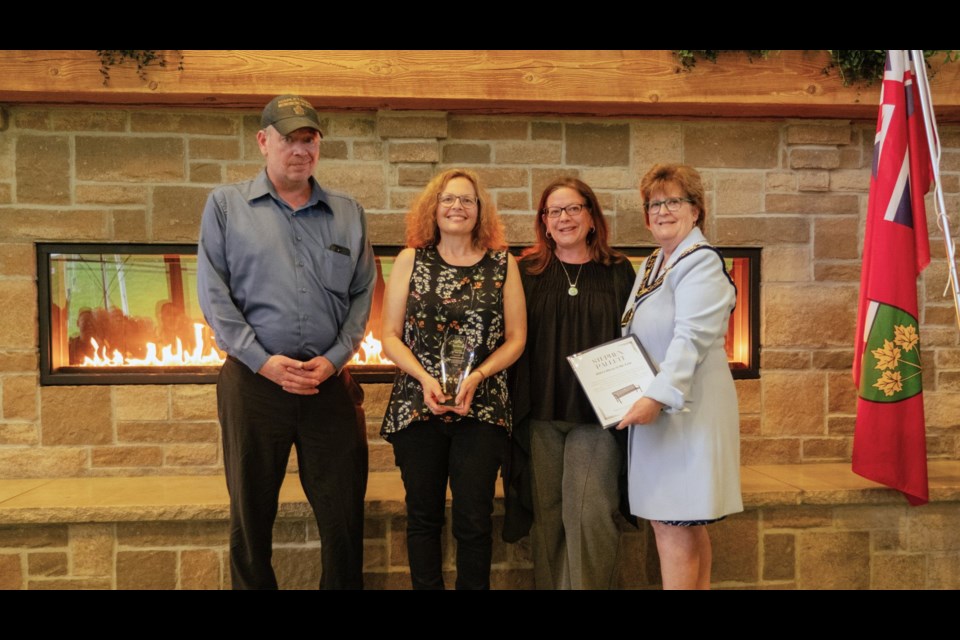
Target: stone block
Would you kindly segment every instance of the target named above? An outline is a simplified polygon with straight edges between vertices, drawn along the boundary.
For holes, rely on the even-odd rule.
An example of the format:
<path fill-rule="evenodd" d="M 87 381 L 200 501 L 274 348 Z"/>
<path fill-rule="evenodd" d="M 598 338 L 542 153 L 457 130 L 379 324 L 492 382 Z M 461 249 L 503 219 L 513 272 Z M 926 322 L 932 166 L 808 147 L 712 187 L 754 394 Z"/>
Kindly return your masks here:
<path fill-rule="evenodd" d="M 154 443 L 216 443 L 219 439 L 219 425 L 215 422 L 204 422 L 191 421 L 187 422 L 117 422 L 117 437 L 119 442 Z"/>
<path fill-rule="evenodd" d="M 167 419 L 170 414 L 170 388 L 166 386 L 148 385 L 126 385 L 113 388 L 113 397 L 114 415 L 117 420 L 131 421 L 136 420 L 160 420 Z"/>
<path fill-rule="evenodd" d="M 249 162 L 245 163 L 230 163 L 225 166 L 225 183 L 231 183 L 254 179 L 260 172 L 263 168 L 263 163 L 256 163 Z"/>
<path fill-rule="evenodd" d="M 27 240 L 67 240 L 71 241 L 94 240 L 108 240 L 106 212 L 97 210 L 16 209 L 0 209 L 0 239 Z"/>
<path fill-rule="evenodd" d="M 814 351 L 812 355 L 812 367 L 818 369 L 837 369 L 849 371 L 851 369 L 853 360 L 853 349 L 832 349 Z"/>
<path fill-rule="evenodd" d="M 36 375 L 9 375 L 2 378 L 2 416 L 5 421 L 21 420 L 28 421 L 36 420 L 38 415 L 37 406 L 38 385 Z"/>
<path fill-rule="evenodd" d="M 614 166 L 627 166 L 630 161 L 630 130 L 627 124 L 570 123 L 565 126 L 566 140 L 566 156 L 565 160 L 566 164 L 609 167 Z"/>
<path fill-rule="evenodd" d="M 380 142 L 366 141 L 352 141 L 353 159 L 365 161 L 379 161 L 383 159 L 384 155 L 384 144 Z"/>
<path fill-rule="evenodd" d="M 809 369 L 811 365 L 811 352 L 808 350 L 799 351 L 763 349 L 761 353 L 761 369 L 789 369 L 800 370 Z"/>
<path fill-rule="evenodd" d="M 75 199 L 78 204 L 123 205 L 141 205 L 146 203 L 147 197 L 147 190 L 143 185 L 111 184 L 92 184 L 78 184 L 75 188 Z"/>
<path fill-rule="evenodd" d="M 373 243 L 394 244 L 403 244 L 405 236 L 405 223 L 403 213 L 390 213 L 386 214 L 368 213 L 367 218 L 369 235 Z"/>
<path fill-rule="evenodd" d="M 134 112 L 131 115 L 131 131 L 136 132 L 165 132 L 187 134 L 216 135 L 236 135 L 239 130 L 238 117 L 208 114 L 164 113 Z"/>
<path fill-rule="evenodd" d="M 116 132 L 125 131 L 127 123 L 127 115 L 126 111 L 102 110 L 55 110 L 50 113 L 49 121 L 54 130 L 69 131 L 111 131 Z"/>
<path fill-rule="evenodd" d="M 32 446 L 39 444 L 39 431 L 36 423 L 0 423 L 0 445 L 13 445 Z"/>
<path fill-rule="evenodd" d="M 960 349 L 937 349 L 935 360 L 937 368 L 948 369 L 955 369 L 960 368 Z"/>
<path fill-rule="evenodd" d="M 521 188 L 526 187 L 530 184 L 528 170 L 524 168 L 477 167 L 467 167 L 476 173 L 483 188 L 487 189 L 502 188 Z M 538 170 L 534 169 L 532 173 L 536 176 Z"/>
<path fill-rule="evenodd" d="M 329 119 L 329 131 L 324 134 L 333 137 L 371 137 L 376 133 L 377 120 L 372 117 L 362 117 L 342 115 L 332 115 Z"/>
<path fill-rule="evenodd" d="M 853 435 L 855 428 L 855 417 L 851 416 L 829 416 L 827 419 L 827 431 L 829 435 Z"/>
<path fill-rule="evenodd" d="M 539 203 L 543 192 L 550 184 L 559 179 L 571 177 L 575 178 L 580 177 L 580 172 L 576 169 L 562 167 L 553 169 L 539 169 L 535 168 L 530 171 L 532 172 L 530 187 L 531 198 L 533 203 Z M 525 182 L 524 184 L 516 186 L 526 186 Z"/>
<path fill-rule="evenodd" d="M 280 589 L 315 590 L 319 583 L 321 570 L 319 550 L 312 548 L 275 548 L 273 555 L 273 564 L 278 583 Z"/>
<path fill-rule="evenodd" d="M 75 140 L 76 178 L 82 180 L 109 182 L 157 182 L 178 181 L 185 179 L 184 162 L 184 141 L 179 138 L 149 137 L 133 137 L 77 136 Z"/>
<path fill-rule="evenodd" d="M 175 242 L 194 242 L 198 240 L 201 216 L 210 190 L 204 187 L 184 186 L 167 187 L 167 186 L 153 188 L 153 211 L 151 219 L 152 231 L 151 237 L 154 241 Z"/>
<path fill-rule="evenodd" d="M 64 552 L 32 552 L 27 554 L 28 575 L 31 577 L 42 577 L 65 576 L 68 572 L 68 555 Z"/>
<path fill-rule="evenodd" d="M 617 190 L 628 189 L 637 189 L 638 185 L 637 178 L 634 171 L 629 169 L 597 167 L 595 168 L 585 168 L 581 173 L 581 179 L 594 189 L 613 189 Z"/>
<path fill-rule="evenodd" d="M 188 156 L 190 160 L 237 160 L 241 158 L 240 141 L 235 138 L 190 138 L 188 142 Z"/>
<path fill-rule="evenodd" d="M 164 447 L 164 466 L 205 466 L 216 465 L 218 461 L 219 446 L 215 443 L 205 443 L 201 444 L 172 444 Z"/>
<path fill-rule="evenodd" d="M 948 175 L 941 174 L 941 186 L 945 194 L 946 193 L 957 193 L 960 189 L 960 175 L 952 174 L 946 174 Z"/>
<path fill-rule="evenodd" d="M 180 552 L 180 589 L 189 590 L 217 590 L 221 588 L 221 564 L 220 555 L 217 551 L 204 549 L 184 550 Z"/>
<path fill-rule="evenodd" d="M 870 589 L 877 590 L 919 590 L 926 588 L 926 558 L 920 554 L 915 555 L 901 554 L 874 554 L 871 560 L 871 574 Z"/>
<path fill-rule="evenodd" d="M 408 211 L 420 195 L 421 191 L 412 189 L 390 189 L 389 208 L 393 210 L 404 211 Z"/>
<path fill-rule="evenodd" d="M 801 454 L 800 450 L 801 442 L 799 438 L 750 437 L 741 438 L 741 465 L 764 464 L 793 464 L 801 462 Z"/>
<path fill-rule="evenodd" d="M 811 262 L 809 246 L 769 246 L 763 248 L 762 257 L 762 278 L 765 283 L 780 282 L 809 282 L 811 278 Z"/>
<path fill-rule="evenodd" d="M 869 169 L 846 170 L 842 169 L 830 172 L 830 190 L 835 191 L 849 191 L 866 193 L 869 191 L 871 170 Z"/>
<path fill-rule="evenodd" d="M 817 435 L 826 433 L 824 407 L 825 383 L 824 374 L 817 372 L 790 372 L 768 371 L 763 378 L 763 434 L 781 436 L 788 435 Z"/>
<path fill-rule="evenodd" d="M 16 174 L 16 155 L 15 153 L 17 137 L 10 135 L 0 135 L 0 180 L 7 181 L 7 180 L 14 181 Z"/>
<path fill-rule="evenodd" d="M 67 547 L 67 525 L 31 525 L 14 525 L 0 526 L 0 549 L 7 548 L 17 549 L 26 548 Z"/>
<path fill-rule="evenodd" d="M 348 159 L 349 155 L 348 145 L 346 141 L 340 140 L 325 140 L 320 144 L 319 156 L 321 160 L 344 160 Z"/>
<path fill-rule="evenodd" d="M 937 390 L 941 392 L 951 392 L 955 393 L 960 392 L 960 371 L 944 371 L 937 374 Z"/>
<path fill-rule="evenodd" d="M 797 173 L 790 171 L 769 171 L 765 173 L 766 179 L 766 187 L 765 189 L 767 193 L 778 192 L 792 192 L 796 190 L 798 185 Z"/>
<path fill-rule="evenodd" d="M 8 350 L 0 349 L 0 371 L 7 372 L 15 372 L 36 371 L 38 366 L 37 354 L 35 348 L 31 348 L 27 350 Z"/>
<path fill-rule="evenodd" d="M 41 388 L 41 440 L 43 445 L 83 444 L 106 444 L 113 441 L 113 434 L 111 412 L 110 387 L 94 386 L 82 387 L 52 386 Z"/>
<path fill-rule="evenodd" d="M 50 112 L 46 110 L 28 110 L 15 110 L 15 122 L 18 129 L 50 130 Z"/>
<path fill-rule="evenodd" d="M 216 389 L 215 385 L 176 385 L 171 388 L 171 397 L 172 417 L 176 420 L 217 420 L 217 412 Z"/>
<path fill-rule="evenodd" d="M 489 163 L 491 159 L 491 148 L 489 144 L 448 143 L 442 147 L 442 162 L 450 164 L 480 164 Z"/>
<path fill-rule="evenodd" d="M 861 265 L 859 261 L 848 261 L 846 262 L 816 262 L 814 265 L 814 279 L 819 282 L 842 282 L 855 283 L 860 281 L 861 273 Z"/>
<path fill-rule="evenodd" d="M 848 371 L 841 372 L 829 373 L 827 378 L 828 382 L 828 413 L 856 414 L 858 391 Z"/>
<path fill-rule="evenodd" d="M 10 204 L 13 202 L 12 185 L 5 183 L 0 183 L 0 204 Z"/>
<path fill-rule="evenodd" d="M 759 415 L 740 415 L 740 432 L 741 436 L 760 436 L 762 429 L 762 422 Z"/>
<path fill-rule="evenodd" d="M 759 245 L 782 244 L 806 244 L 810 239 L 810 224 L 808 219 L 796 216 L 723 216 L 715 218 L 716 243 L 722 245 Z"/>
<path fill-rule="evenodd" d="M 735 380 L 735 383 L 740 413 L 759 413 L 762 405 L 761 400 L 761 380 L 757 379 L 752 380 L 746 379 Z"/>
<path fill-rule="evenodd" d="M 410 165 L 406 166 L 399 166 L 397 169 L 397 185 L 402 186 L 424 188 L 434 175 L 434 170 L 430 167 L 419 165 Z"/>
<path fill-rule="evenodd" d="M 960 586 L 960 554 L 952 553 L 932 553 L 927 555 L 927 582 L 925 587 L 929 589 L 940 589 L 957 590 Z"/>
<path fill-rule="evenodd" d="M 856 217 L 851 216 L 847 217 L 827 218 L 819 218 L 814 221 L 814 256 L 815 260 L 830 259 L 857 259 L 859 250 L 858 231 L 858 221 Z"/>
<path fill-rule="evenodd" d="M 122 446 L 112 445 L 110 446 L 93 447 L 91 451 L 91 466 L 96 467 L 126 467 L 130 468 L 151 467 L 160 467 L 163 462 L 163 449 L 158 446 Z"/>
<path fill-rule="evenodd" d="M 177 560 L 175 551 L 153 551 L 118 551 L 116 555 L 116 583 L 117 589 L 126 590 L 174 590 L 177 585 Z"/>
<path fill-rule="evenodd" d="M 273 540 L 274 544 L 302 544 L 306 542 L 306 530 L 305 521 L 301 520 L 281 520 L 279 519 L 275 521 L 273 529 Z"/>
<path fill-rule="evenodd" d="M 392 141 L 389 146 L 388 158 L 391 163 L 399 163 L 403 162 L 412 163 L 437 163 L 440 159 L 438 142 L 400 142 Z"/>
<path fill-rule="evenodd" d="M 380 165 L 357 163 L 329 163 L 321 166 L 319 170 L 319 180 L 325 188 L 338 190 L 346 193 L 357 199 L 361 205 L 368 209 L 383 209 L 386 203 L 386 186 L 384 168 Z"/>
<path fill-rule="evenodd" d="M 824 122 L 807 122 L 787 125 L 787 144 L 837 145 L 851 144 L 851 133 L 852 129 L 849 122 L 822 121 Z"/>
<path fill-rule="evenodd" d="M 956 323 L 956 312 L 953 306 L 934 306 L 929 303 L 925 305 L 923 313 L 923 324 L 946 325 L 952 325 Z"/>
<path fill-rule="evenodd" d="M 836 149 L 812 148 L 792 148 L 789 153 L 791 169 L 835 169 L 840 167 L 840 151 Z"/>
<path fill-rule="evenodd" d="M 449 126 L 449 137 L 464 140 L 520 140 L 527 139 L 529 125 L 527 120 L 510 120 L 501 118 L 459 117 L 450 117 Z"/>
<path fill-rule="evenodd" d="M 927 427 L 954 428 L 960 426 L 960 395 L 948 392 L 924 393 L 924 408 Z"/>
<path fill-rule="evenodd" d="M 772 581 L 795 580 L 796 558 L 796 540 L 794 534 L 786 534 L 770 533 L 763 536 L 763 570 L 762 579 Z"/>
<path fill-rule="evenodd" d="M 852 442 L 851 438 L 837 437 L 829 438 L 804 438 L 802 442 L 802 456 L 804 461 L 845 461 L 851 459 L 852 447 Z"/>
<path fill-rule="evenodd" d="M 754 123 L 721 124 L 712 123 L 688 123 L 683 125 L 683 162 L 699 168 L 775 168 L 778 164 L 780 137 L 780 126 L 774 124 Z"/>
<path fill-rule="evenodd" d="M 735 214 L 756 214 L 763 211 L 764 185 L 764 174 L 759 172 L 720 172 L 716 178 L 715 187 L 715 206 L 713 210 L 708 210 L 708 215 L 714 212 L 718 215 Z"/>
<path fill-rule="evenodd" d="M 508 210 L 531 211 L 529 191 L 501 191 L 496 191 L 496 200 L 498 211 Z"/>
<path fill-rule="evenodd" d="M 111 576 L 113 572 L 114 524 L 76 524 L 69 526 L 69 541 L 72 558 L 72 576 Z"/>
<path fill-rule="evenodd" d="M 505 141 L 496 143 L 494 147 L 495 162 L 499 164 L 521 164 L 542 165 L 561 164 L 562 146 L 560 142 L 546 141 L 523 141 L 517 142 Z"/>
<path fill-rule="evenodd" d="M 138 242 L 147 237 L 147 231 L 146 212 L 142 210 L 112 210 L 110 214 L 113 231 L 111 239 L 119 241 Z"/>
<path fill-rule="evenodd" d="M 446 138 L 448 127 L 447 115 L 445 113 L 411 114 L 398 114 L 387 112 L 379 112 L 376 120 L 378 133 L 381 138 Z"/>
<path fill-rule="evenodd" d="M 162 522 L 137 521 L 133 522 L 120 522 L 116 524 L 116 540 L 119 547 L 167 547 L 194 546 L 211 547 L 225 545 L 229 538 L 229 524 L 224 521 L 168 521 Z"/>
<path fill-rule="evenodd" d="M 531 138 L 535 140 L 562 140 L 563 136 L 563 131 L 562 124 L 558 122 L 540 122 L 536 121 L 531 123 Z"/>
<path fill-rule="evenodd" d="M 103 590 L 110 590 L 112 586 L 111 580 L 106 578 L 45 578 L 37 580 L 30 580 L 27 585 L 27 589 L 31 591 L 64 591 L 73 590 L 80 591 Z"/>
<path fill-rule="evenodd" d="M 85 447 L 28 448 L 12 448 L 0 449 L 0 478 L 19 478 L 72 477 L 84 474 L 88 465 L 87 452 Z"/>
<path fill-rule="evenodd" d="M 857 169 L 870 165 L 872 154 L 864 158 L 864 152 L 853 145 L 852 147 L 840 147 L 840 163 L 839 165 L 842 170 L 850 170 Z"/>
<path fill-rule="evenodd" d="M 725 582 L 729 581 L 751 583 L 756 582 L 759 576 L 759 557 L 760 553 L 758 533 L 758 515 L 755 510 L 730 516 L 725 520 L 711 526 L 710 533 L 712 547 L 714 551 L 712 573 L 712 582 Z"/>
<path fill-rule="evenodd" d="M 371 444 L 369 448 L 369 469 L 371 472 L 380 471 L 397 471 L 392 447 L 384 443 L 382 444 Z"/>
<path fill-rule="evenodd" d="M 828 287 L 808 285 L 788 285 L 772 284 L 765 287 L 763 305 L 763 344 L 772 347 L 780 346 L 793 348 L 808 347 L 821 348 L 826 347 L 847 346 L 853 343 L 853 334 L 855 330 L 855 310 L 857 306 L 857 287 L 840 285 Z M 824 324 L 816 319 L 830 319 L 830 330 L 825 330 Z"/>
<path fill-rule="evenodd" d="M 960 513 L 955 504 L 944 503 L 926 505 L 923 510 L 912 511 L 909 515 L 908 526 L 908 542 L 910 550 L 916 552 L 945 551 L 960 552 Z"/>
<path fill-rule="evenodd" d="M 0 591 L 19 590 L 23 588 L 23 571 L 21 555 L 14 553 L 0 553 Z"/>
<path fill-rule="evenodd" d="M 679 124 L 659 122 L 635 122 L 630 125 L 631 129 L 631 165 L 637 174 L 637 185 L 643 176 L 651 169 L 654 164 L 680 162 L 683 158 L 683 144 L 684 134 L 683 127 Z"/>
<path fill-rule="evenodd" d="M 71 200 L 70 157 L 69 139 L 65 136 L 49 136 L 19 135 L 16 141 L 16 159 L 17 201 L 21 203 L 60 204 L 69 204 Z"/>
<path fill-rule="evenodd" d="M 36 286 L 34 282 L 23 280 L 6 280 L 0 288 L 0 309 L 4 309 L 4 313 L 0 315 L 0 347 L 15 348 L 33 348 L 37 343 Z"/>
<path fill-rule="evenodd" d="M 507 241 L 512 244 L 532 244 L 535 240 L 535 233 L 534 228 L 535 222 L 533 213 L 526 213 L 524 214 L 507 214 L 501 215 L 501 219 L 504 224 Z"/>
<path fill-rule="evenodd" d="M 491 572 L 490 581 L 491 589 L 496 590 L 523 590 L 528 591 L 534 589 L 534 578 L 532 570 L 528 569 L 507 569 L 493 569 Z"/>
<path fill-rule="evenodd" d="M 767 213 L 804 214 L 848 214 L 855 215 L 859 213 L 859 196 L 848 194 L 767 194 L 765 201 Z"/>
<path fill-rule="evenodd" d="M 798 190 L 804 192 L 821 192 L 829 190 L 830 182 L 830 173 L 826 171 L 817 171 L 811 170 L 809 171 L 801 171 L 798 175 Z"/>
<path fill-rule="evenodd" d="M 364 540 L 363 563 L 363 567 L 364 571 L 375 570 L 382 570 L 387 568 L 387 547 L 385 541 L 372 541 Z"/>
<path fill-rule="evenodd" d="M 798 534 L 797 551 L 797 586 L 801 589 L 867 589 L 870 585 L 870 534 L 866 532 L 803 531 Z"/>
<path fill-rule="evenodd" d="M 763 529 L 803 529 L 829 527 L 832 523 L 832 511 L 831 507 L 811 506 L 789 506 L 791 507 L 768 508 L 763 511 Z"/>

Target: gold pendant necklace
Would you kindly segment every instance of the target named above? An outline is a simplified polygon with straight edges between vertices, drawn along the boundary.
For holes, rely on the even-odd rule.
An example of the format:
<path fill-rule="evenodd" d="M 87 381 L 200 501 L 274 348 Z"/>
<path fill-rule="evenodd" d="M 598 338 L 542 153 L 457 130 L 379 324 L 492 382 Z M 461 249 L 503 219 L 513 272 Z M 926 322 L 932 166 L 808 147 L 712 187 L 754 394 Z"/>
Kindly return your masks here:
<path fill-rule="evenodd" d="M 569 296 L 573 297 L 577 296 L 579 292 L 577 286 L 584 263 L 581 263 L 577 273 L 577 276 L 575 280 L 571 281 L 568 273 L 563 261 L 558 258 L 557 259 L 565 274 L 569 287 L 567 292 Z"/>

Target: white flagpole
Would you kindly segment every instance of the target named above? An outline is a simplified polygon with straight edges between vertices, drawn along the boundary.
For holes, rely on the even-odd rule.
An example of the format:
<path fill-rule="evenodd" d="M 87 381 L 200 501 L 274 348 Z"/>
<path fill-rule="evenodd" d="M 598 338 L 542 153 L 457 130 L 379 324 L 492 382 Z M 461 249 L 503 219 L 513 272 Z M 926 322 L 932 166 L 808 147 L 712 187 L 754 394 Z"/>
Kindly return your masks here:
<path fill-rule="evenodd" d="M 912 50 L 911 55 L 918 86 L 924 122 L 935 181 L 935 205 L 937 213 L 937 226 L 943 232 L 948 264 L 948 288 L 952 288 L 958 328 L 960 330 L 960 281 L 958 277 L 955 253 L 955 247 L 950 229 L 941 182 L 940 171 L 941 146 L 933 109 L 923 50 Z"/>

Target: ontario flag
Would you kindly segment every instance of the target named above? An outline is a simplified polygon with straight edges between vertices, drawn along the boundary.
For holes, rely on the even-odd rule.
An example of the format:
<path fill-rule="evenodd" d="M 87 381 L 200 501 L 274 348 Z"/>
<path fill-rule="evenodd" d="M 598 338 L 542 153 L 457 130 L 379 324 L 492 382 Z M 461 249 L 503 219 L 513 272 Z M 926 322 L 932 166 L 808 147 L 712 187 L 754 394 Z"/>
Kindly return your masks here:
<path fill-rule="evenodd" d="M 901 491 L 913 506 L 928 503 L 927 467 L 917 297 L 917 277 L 930 261 L 924 202 L 924 195 L 930 186 L 932 170 L 913 64 L 924 65 L 924 60 L 912 60 L 908 51 L 888 51 L 875 142 L 864 244 L 853 375 L 859 391 L 852 463 L 854 473 Z"/>

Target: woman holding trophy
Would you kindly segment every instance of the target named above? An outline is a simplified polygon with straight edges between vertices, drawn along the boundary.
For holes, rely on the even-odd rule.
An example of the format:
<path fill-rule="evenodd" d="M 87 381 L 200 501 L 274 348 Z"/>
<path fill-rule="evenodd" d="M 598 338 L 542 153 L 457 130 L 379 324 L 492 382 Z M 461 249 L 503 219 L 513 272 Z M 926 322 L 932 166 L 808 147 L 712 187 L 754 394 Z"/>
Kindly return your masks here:
<path fill-rule="evenodd" d="M 516 260 L 506 251 L 503 229 L 494 205 L 473 172 L 453 168 L 433 178 L 407 214 L 407 247 L 397 257 L 386 289 L 382 319 L 384 352 L 399 368 L 380 434 L 392 444 L 406 490 L 408 555 L 414 589 L 443 589 L 441 542 L 448 479 L 452 495 L 453 533 L 457 541 L 457 589 L 488 589 L 492 548 L 492 516 L 495 485 L 512 421 L 505 371 L 522 353 L 526 336 L 526 311 Z"/>

